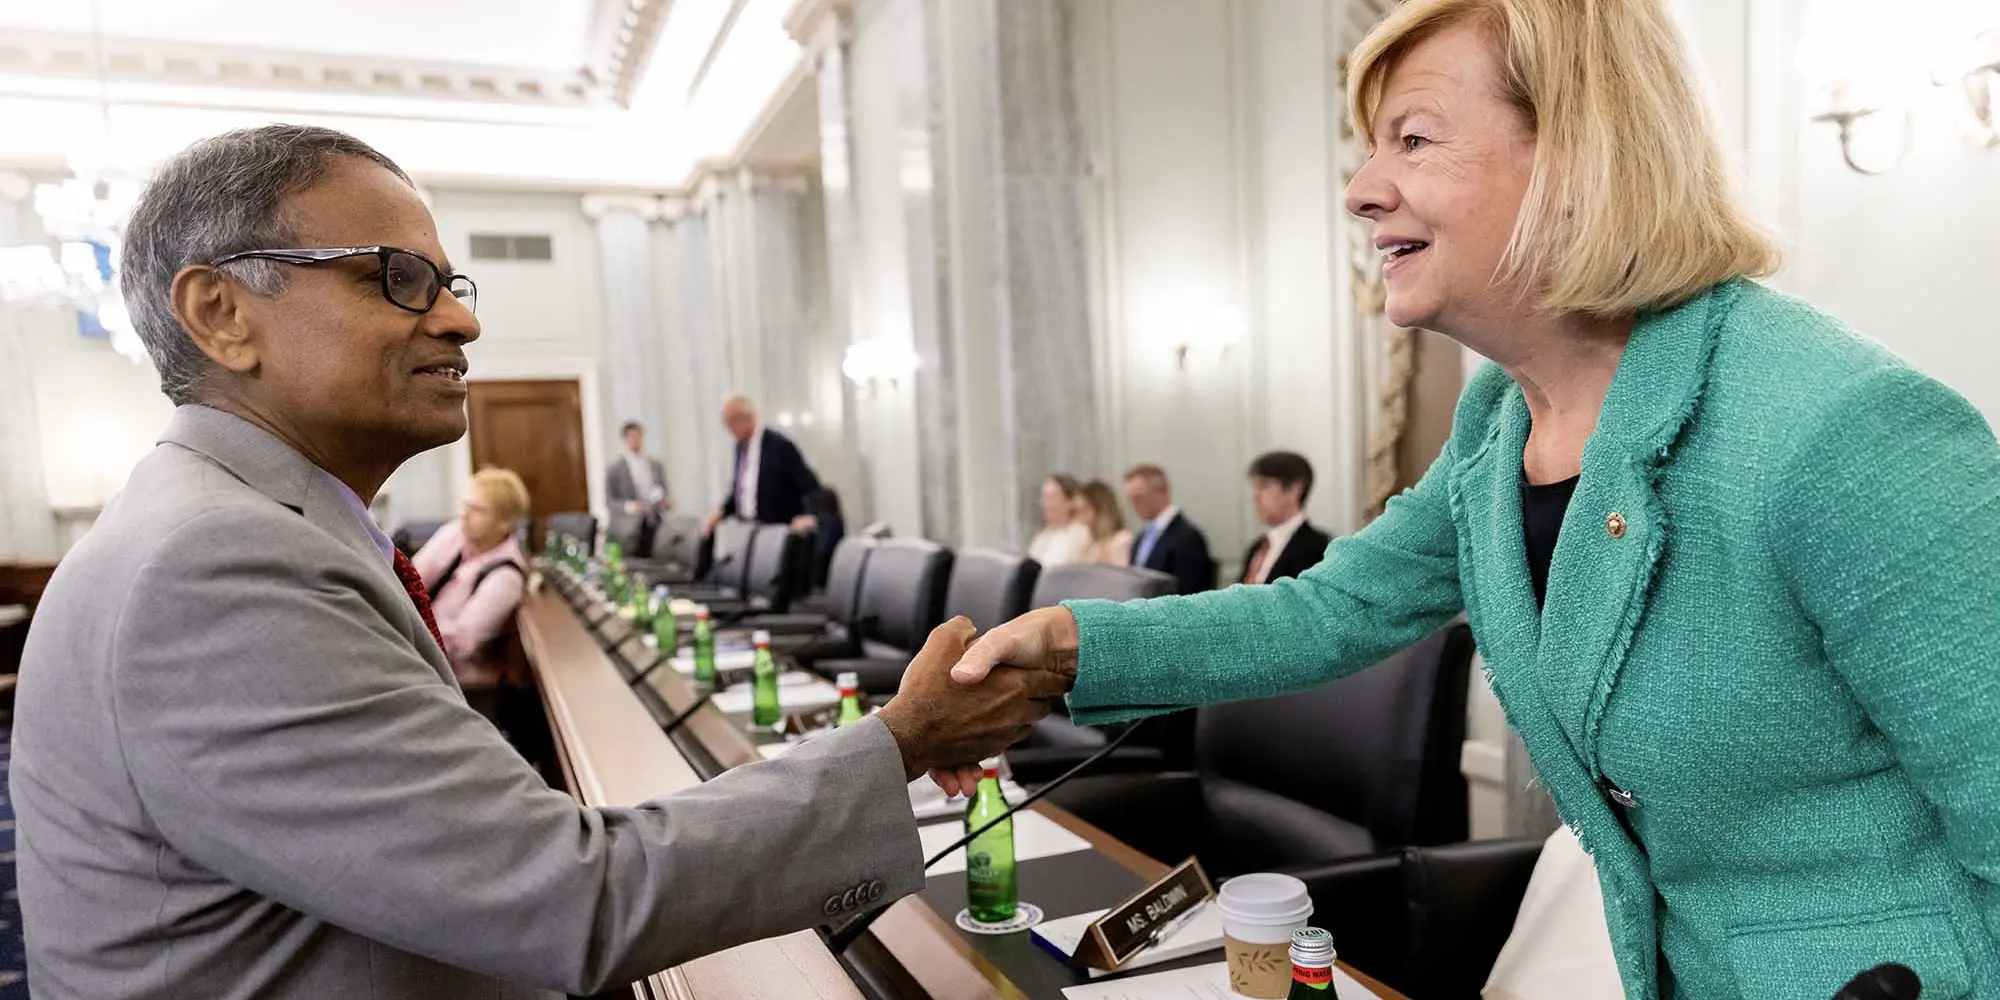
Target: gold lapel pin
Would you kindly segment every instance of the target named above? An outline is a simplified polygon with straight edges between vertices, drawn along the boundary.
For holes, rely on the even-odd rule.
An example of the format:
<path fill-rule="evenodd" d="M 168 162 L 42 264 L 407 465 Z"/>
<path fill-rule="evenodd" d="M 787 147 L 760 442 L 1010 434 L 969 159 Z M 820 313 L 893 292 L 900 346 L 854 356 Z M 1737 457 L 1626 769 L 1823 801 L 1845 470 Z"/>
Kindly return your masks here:
<path fill-rule="evenodd" d="M 1607 518 L 1607 531 L 1612 539 L 1620 539 L 1625 535 L 1627 528 L 1626 518 L 1619 512 L 1611 512 Z"/>

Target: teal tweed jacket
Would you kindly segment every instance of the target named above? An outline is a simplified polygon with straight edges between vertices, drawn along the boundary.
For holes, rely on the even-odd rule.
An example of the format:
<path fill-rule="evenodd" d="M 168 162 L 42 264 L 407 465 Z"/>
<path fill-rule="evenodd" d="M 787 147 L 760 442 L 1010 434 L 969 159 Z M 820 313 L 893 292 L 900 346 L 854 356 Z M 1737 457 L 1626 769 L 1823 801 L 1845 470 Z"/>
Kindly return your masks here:
<path fill-rule="evenodd" d="M 1273 585 L 1123 604 L 1074 602 L 1082 649 L 1071 706 L 1079 722 L 1098 723 L 1311 687 L 1362 669 L 1465 612 L 1499 698 L 1564 819 L 1595 858 L 1619 966 L 1629 1000 L 1826 1000 L 1855 972 L 1894 960 L 1920 973 L 1926 1000 L 2000 1000 L 2000 513 L 2000 449 L 1982 416 L 1960 397 L 1800 302 L 1740 280 L 1639 321 L 1611 386 L 1554 554 L 1544 611 L 1537 611 L 1525 558 L 1520 487 L 1530 417 L 1518 386 L 1491 365 L 1463 391 L 1450 440 L 1430 471 L 1361 533 L 1334 541 L 1317 568 Z"/>

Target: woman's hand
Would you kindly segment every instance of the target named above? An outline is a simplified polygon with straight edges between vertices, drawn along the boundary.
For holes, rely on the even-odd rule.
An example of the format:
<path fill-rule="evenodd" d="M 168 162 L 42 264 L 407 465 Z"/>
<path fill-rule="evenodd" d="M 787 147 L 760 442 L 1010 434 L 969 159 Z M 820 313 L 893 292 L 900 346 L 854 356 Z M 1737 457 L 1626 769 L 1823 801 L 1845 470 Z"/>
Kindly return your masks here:
<path fill-rule="evenodd" d="M 1072 689 L 1077 672 L 1079 638 L 1074 616 L 1064 607 L 1036 610 L 991 630 L 975 642 L 952 669 L 952 680 L 962 684 L 979 684 L 996 668 L 1042 671 L 1053 674 L 1063 690 Z M 969 795 L 975 790 L 982 770 L 976 761 L 957 766 L 930 770 L 930 776 L 947 795 Z"/>

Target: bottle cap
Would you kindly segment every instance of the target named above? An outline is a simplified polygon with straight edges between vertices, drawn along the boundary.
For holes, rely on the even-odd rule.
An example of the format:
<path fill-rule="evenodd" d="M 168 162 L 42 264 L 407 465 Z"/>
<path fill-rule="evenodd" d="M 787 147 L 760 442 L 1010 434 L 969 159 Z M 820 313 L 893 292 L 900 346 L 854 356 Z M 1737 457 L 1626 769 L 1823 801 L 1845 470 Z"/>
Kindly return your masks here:
<path fill-rule="evenodd" d="M 997 767 L 989 765 L 983 769 L 983 778 L 997 780 L 999 777 L 999 771 Z"/>
<path fill-rule="evenodd" d="M 1311 968 L 1330 966 L 1335 962 L 1336 953 L 1332 936 L 1327 930 L 1315 927 L 1302 927 L 1293 932 L 1290 948 L 1290 958 L 1295 965 Z"/>
<path fill-rule="evenodd" d="M 707 621 L 710 617 L 709 609 L 704 605 L 696 606 L 695 613 L 696 619 L 700 621 Z"/>
<path fill-rule="evenodd" d="M 768 647 L 771 642 L 771 636 L 770 632 L 763 630 L 757 630 L 752 632 L 751 640 L 754 646 L 761 647 Z"/>
<path fill-rule="evenodd" d="M 858 690 L 859 685 L 858 672 L 844 671 L 837 675 L 836 683 L 838 688 L 845 692 Z"/>

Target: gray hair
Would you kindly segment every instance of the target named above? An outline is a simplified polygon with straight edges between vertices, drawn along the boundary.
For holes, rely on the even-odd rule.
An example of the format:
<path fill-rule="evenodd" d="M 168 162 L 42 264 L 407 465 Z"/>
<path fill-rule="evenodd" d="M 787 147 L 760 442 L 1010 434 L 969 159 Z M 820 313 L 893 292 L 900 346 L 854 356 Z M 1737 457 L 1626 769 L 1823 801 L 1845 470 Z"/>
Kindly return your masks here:
<path fill-rule="evenodd" d="M 120 262 L 120 281 L 127 310 L 160 378 L 162 392 L 177 405 L 194 402 L 197 388 L 212 364 L 174 314 L 170 293 L 175 276 L 183 267 L 205 264 L 233 252 L 287 247 L 295 240 L 282 210 L 285 199 L 324 178 L 343 158 L 356 157 L 377 163 L 409 183 L 409 176 L 389 158 L 350 134 L 322 127 L 278 124 L 229 132 L 197 142 L 162 164 L 143 192 L 127 225 Z M 271 296 L 284 288 L 284 266 L 266 261 L 245 261 L 229 265 L 231 274 L 257 294 Z"/>

